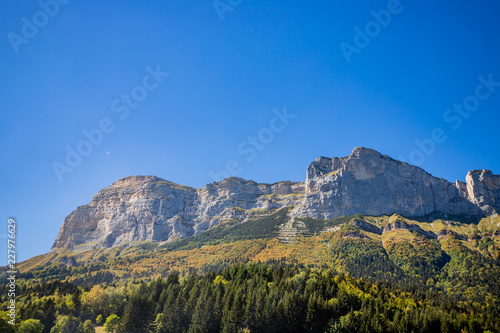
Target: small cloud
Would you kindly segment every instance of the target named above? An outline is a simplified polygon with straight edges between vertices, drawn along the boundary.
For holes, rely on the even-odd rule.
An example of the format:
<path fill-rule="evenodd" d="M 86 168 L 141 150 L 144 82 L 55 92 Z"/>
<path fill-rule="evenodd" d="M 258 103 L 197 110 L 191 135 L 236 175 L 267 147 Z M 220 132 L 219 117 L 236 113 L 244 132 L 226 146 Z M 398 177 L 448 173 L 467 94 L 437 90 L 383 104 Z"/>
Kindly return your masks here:
<path fill-rule="evenodd" d="M 110 151 L 106 151 L 106 155 L 110 155 Z"/>

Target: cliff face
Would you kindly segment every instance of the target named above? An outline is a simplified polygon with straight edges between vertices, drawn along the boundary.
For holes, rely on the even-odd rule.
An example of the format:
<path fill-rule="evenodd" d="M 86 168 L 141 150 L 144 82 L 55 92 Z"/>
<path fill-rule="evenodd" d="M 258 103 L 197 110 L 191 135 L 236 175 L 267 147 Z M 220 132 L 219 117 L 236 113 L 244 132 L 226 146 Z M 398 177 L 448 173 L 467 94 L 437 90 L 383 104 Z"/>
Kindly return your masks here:
<path fill-rule="evenodd" d="M 158 242 L 191 236 L 209 229 L 228 219 L 242 221 L 256 213 L 271 209 L 294 206 L 291 216 L 327 218 L 353 214 L 380 215 L 397 213 L 408 216 L 421 216 L 438 211 L 449 214 L 480 215 L 490 215 L 500 212 L 500 177 L 487 170 L 469 172 L 465 183 L 457 181 L 454 185 L 443 179 L 434 177 L 421 169 L 395 160 L 370 149 L 356 147 L 350 156 L 342 158 L 318 158 L 308 166 L 306 183 L 284 181 L 273 184 L 261 184 L 239 178 L 229 178 L 198 189 L 169 182 L 154 176 L 133 176 L 121 179 L 96 194 L 88 205 L 80 206 L 67 217 L 52 248 L 87 249 L 115 246 L 137 241 L 147 241 Z"/>
<path fill-rule="evenodd" d="M 491 171 L 487 170 L 472 170 L 474 171 L 469 171 L 466 177 L 466 186 L 468 198 L 471 202 L 482 208 L 485 214 L 489 215 L 500 212 L 500 175 L 493 175 Z"/>
<path fill-rule="evenodd" d="M 320 157 L 309 165 L 307 173 L 305 199 L 293 213 L 297 215 L 321 218 L 332 218 L 337 216 L 350 215 L 358 213 L 375 216 L 396 213 L 408 216 L 422 216 L 437 211 L 450 214 L 479 215 L 485 212 L 493 212 L 485 207 L 485 203 L 496 205 L 492 202 L 495 188 L 497 197 L 500 186 L 497 181 L 491 181 L 485 186 L 483 179 L 492 179 L 487 177 L 478 177 L 468 176 L 465 187 L 458 184 L 453 184 L 441 178 L 434 177 L 418 167 L 409 165 L 367 148 L 355 148 L 350 156 L 342 158 L 328 158 Z M 471 200 L 484 194 L 485 199 Z"/>
<path fill-rule="evenodd" d="M 52 248 L 66 248 L 83 250 L 104 247 L 109 247 L 139 241 L 147 241 L 158 242 L 178 238 L 188 237 L 206 230 L 225 220 L 232 219 L 242 220 L 259 210 L 266 210 L 299 204 L 304 190 L 304 183 L 284 182 L 273 184 L 260 184 L 238 178 L 230 178 L 210 184 L 201 189 L 197 189 L 169 182 L 154 176 L 131 176 L 119 180 L 96 194 L 88 205 L 80 206 L 67 217 Z"/>

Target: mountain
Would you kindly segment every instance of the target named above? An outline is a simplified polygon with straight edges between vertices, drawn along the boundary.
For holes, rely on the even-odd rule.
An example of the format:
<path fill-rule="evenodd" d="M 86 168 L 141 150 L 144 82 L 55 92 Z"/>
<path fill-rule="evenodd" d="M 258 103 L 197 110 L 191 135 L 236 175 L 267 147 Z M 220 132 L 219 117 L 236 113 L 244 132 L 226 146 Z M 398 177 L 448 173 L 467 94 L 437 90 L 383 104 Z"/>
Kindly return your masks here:
<path fill-rule="evenodd" d="M 159 242 L 188 237 L 205 231 L 225 221 L 236 218 L 242 220 L 260 212 L 299 204 L 303 194 L 304 184 L 286 181 L 274 184 L 260 184 L 238 178 L 230 178 L 206 186 L 201 190 L 173 183 L 154 176 L 133 176 L 118 180 L 109 187 L 94 195 L 90 204 L 79 207 L 67 217 L 55 242 L 53 248 L 63 248 L 85 250 L 96 248 L 116 246 L 141 241 Z"/>
<path fill-rule="evenodd" d="M 52 250 L 16 265 L 16 308 L 19 320 L 38 319 L 44 326 L 44 333 L 72 323 L 71 333 L 79 326 L 103 323 L 105 318 L 117 320 L 122 332 L 181 332 L 500 332 L 500 250 L 499 177 L 486 170 L 468 172 L 465 182 L 449 183 L 418 168 L 365 148 L 356 148 L 349 156 L 341 158 L 318 158 L 308 166 L 306 181 L 263 184 L 237 178 L 229 178 L 198 189 L 176 184 L 153 176 L 134 176 L 121 179 L 95 195 L 89 204 L 78 208 L 67 217 Z M 0 326 L 6 323 L 4 311 L 11 305 L 9 283 L 0 297 Z M 0 279 L 10 279 L 11 275 L 6 266 L 0 273 Z"/>
<path fill-rule="evenodd" d="M 154 176 L 132 176 L 121 179 L 96 194 L 88 205 L 80 206 L 67 217 L 52 249 L 68 249 L 82 251 L 101 248 L 107 248 L 144 241 L 161 243 L 194 236 L 227 222 L 245 222 L 256 216 L 263 216 L 283 208 L 289 208 L 288 219 L 293 222 L 295 218 L 315 218 L 328 219 L 356 214 L 375 216 L 398 214 L 405 217 L 440 216 L 460 216 L 478 219 L 496 214 L 500 211 L 500 176 L 492 174 L 489 170 L 469 171 L 465 183 L 458 181 L 454 184 L 431 175 L 420 168 L 393 159 L 374 150 L 358 147 L 348 157 L 318 158 L 308 166 L 305 183 L 285 181 L 272 184 L 262 184 L 234 177 L 210 184 L 200 189 L 177 184 Z"/>

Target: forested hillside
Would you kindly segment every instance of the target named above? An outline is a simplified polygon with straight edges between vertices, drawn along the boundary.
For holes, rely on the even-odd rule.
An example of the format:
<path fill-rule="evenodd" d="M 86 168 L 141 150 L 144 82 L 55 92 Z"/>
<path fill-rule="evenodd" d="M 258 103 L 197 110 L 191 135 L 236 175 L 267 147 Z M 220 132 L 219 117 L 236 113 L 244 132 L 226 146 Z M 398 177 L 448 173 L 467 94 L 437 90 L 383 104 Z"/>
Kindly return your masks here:
<path fill-rule="evenodd" d="M 84 332 L 110 318 L 108 324 L 123 332 L 409 332 L 468 332 L 499 331 L 500 268 L 499 217 L 488 217 L 478 220 L 440 214 L 411 219 L 398 215 L 374 217 L 357 215 L 326 220 L 306 218 L 288 218 L 289 208 L 254 215 L 246 221 L 230 220 L 197 236 L 166 243 L 141 243 L 107 249 L 84 251 L 57 250 L 19 264 L 17 309 L 19 322 L 35 318 L 45 327 L 43 332 L 64 332 L 61 327 L 67 327 Z M 3 310 L 7 307 L 6 289 L 2 294 Z"/>
<path fill-rule="evenodd" d="M 399 288 L 391 284 L 369 282 L 343 274 L 338 274 L 327 268 L 301 268 L 297 266 L 248 264 L 201 275 L 180 276 L 172 273 L 164 279 L 156 279 L 149 282 L 135 281 L 119 287 L 96 285 L 90 288 L 77 287 L 64 283 L 45 283 L 32 285 L 23 289 L 24 296 L 20 297 L 20 321 L 36 318 L 44 327 L 44 332 L 62 332 L 71 327 L 84 333 L 84 325 L 91 326 L 91 322 L 106 323 L 104 327 L 113 332 L 236 332 L 473 332 L 500 332 L 500 314 L 496 306 L 482 307 L 477 304 L 465 304 L 455 301 L 439 292 L 430 291 L 423 287 Z"/>

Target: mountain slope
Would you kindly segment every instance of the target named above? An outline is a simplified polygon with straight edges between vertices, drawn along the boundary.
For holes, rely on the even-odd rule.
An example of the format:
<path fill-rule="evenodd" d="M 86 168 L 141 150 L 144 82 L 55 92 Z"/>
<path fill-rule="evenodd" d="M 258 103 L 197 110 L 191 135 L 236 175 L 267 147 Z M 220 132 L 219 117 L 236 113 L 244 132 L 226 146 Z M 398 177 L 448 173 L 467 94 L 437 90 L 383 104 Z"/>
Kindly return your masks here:
<path fill-rule="evenodd" d="M 417 221 L 397 215 L 374 217 L 359 215 L 330 219 L 296 218 L 290 226 L 288 213 L 291 208 L 283 208 L 270 215 L 251 218 L 242 224 L 237 221 L 224 223 L 205 232 L 186 239 L 181 239 L 163 244 L 144 242 L 133 245 L 83 251 L 59 250 L 33 258 L 20 264 L 19 269 L 26 279 L 64 279 L 79 284 L 90 284 L 140 278 L 149 278 L 164 276 L 171 272 L 187 273 L 211 271 L 237 263 L 279 261 L 284 263 L 319 266 L 326 266 L 361 277 L 398 282 L 410 281 L 419 284 L 426 284 L 429 279 L 445 282 L 459 270 L 463 279 L 468 274 L 475 279 L 475 268 L 488 266 L 498 269 L 496 262 L 500 259 L 500 217 L 487 217 L 475 224 L 432 218 L 427 221 Z M 466 272 L 468 265 L 474 268 Z M 296 229 L 291 234 L 290 228 Z"/>
<path fill-rule="evenodd" d="M 289 214 L 289 222 L 296 218 L 319 218 L 328 219 L 346 215 L 361 214 L 375 216 L 397 214 L 405 216 L 417 217 L 435 213 L 440 213 L 478 218 L 495 214 L 500 210 L 500 177 L 486 170 L 469 172 L 464 183 L 457 181 L 454 185 L 443 179 L 434 177 L 421 169 L 393 159 L 368 148 L 355 148 L 350 156 L 330 159 L 322 157 L 311 163 L 307 169 L 306 183 L 285 181 L 273 184 L 261 184 L 239 178 L 230 178 L 207 185 L 199 189 L 173 183 L 154 176 L 134 176 L 121 179 L 96 194 L 88 205 L 79 207 L 66 218 L 53 247 L 59 249 L 63 248 L 82 251 L 92 249 L 113 247 L 140 241 L 163 242 L 196 235 L 229 221 L 243 222 L 253 217 L 284 207 L 293 208 Z"/>
<path fill-rule="evenodd" d="M 373 317 L 367 309 L 388 309 L 381 318 L 388 326 L 381 330 L 377 319 L 365 331 L 383 331 L 397 323 L 401 328 L 392 328 L 394 332 L 427 325 L 429 332 L 437 331 L 435 325 L 456 322 L 454 332 L 466 331 L 479 332 L 497 327 L 500 302 L 500 215 L 485 217 L 480 220 L 437 213 L 417 218 L 398 215 L 367 216 L 359 214 L 326 219 L 290 216 L 291 206 L 261 213 L 243 220 L 230 219 L 197 235 L 164 243 L 140 242 L 107 248 L 84 250 L 57 249 L 19 264 L 17 282 L 21 292 L 17 300 L 23 319 L 30 318 L 30 312 L 50 328 L 56 319 L 55 312 L 74 313 L 82 320 L 95 318 L 98 314 L 109 315 L 116 312 L 126 325 L 127 304 L 135 299 L 131 293 L 142 285 L 149 287 L 139 292 L 146 298 L 154 297 L 156 309 L 128 314 L 138 320 L 152 321 L 151 313 L 163 313 L 164 318 L 179 318 L 188 307 L 182 306 L 174 314 L 171 310 L 179 302 L 200 303 L 188 293 L 197 274 L 207 279 L 203 286 L 213 286 L 229 293 L 232 281 L 227 275 L 237 277 L 241 286 L 257 286 L 248 280 L 249 274 L 243 264 L 250 270 L 257 268 L 277 278 L 286 271 L 294 270 L 292 281 L 302 281 L 314 295 L 315 285 L 326 274 L 339 283 L 345 279 L 370 286 L 363 294 L 356 287 L 339 284 L 342 294 L 326 296 L 321 302 L 325 316 L 348 316 L 338 321 L 346 327 L 360 331 L 359 324 Z M 289 301 L 292 308 L 306 308 L 317 295 L 311 296 L 300 289 L 290 288 L 288 278 L 283 286 L 271 279 L 266 281 L 257 281 L 260 286 L 278 299 L 307 296 L 303 302 Z M 163 291 L 153 286 L 174 280 L 180 284 L 176 292 L 166 287 Z M 309 316 L 296 314 L 300 323 L 320 323 Z M 72 305 L 80 293 L 83 312 Z M 246 306 L 257 306 L 258 301 L 248 296 Z M 426 322 L 437 310 L 439 319 L 431 323 Z M 273 304 L 273 311 L 283 311 L 283 306 Z M 6 309 L 8 300 L 4 291 L 2 301 Z M 219 315 L 210 305 L 209 314 Z M 339 306 L 347 309 L 339 315 Z M 267 317 L 258 315 L 258 323 Z M 407 326 L 410 316 L 415 323 Z M 184 301 L 179 296 L 178 291 L 183 291 Z M 114 306 L 106 305 L 112 298 Z M 478 327 L 471 330 L 470 322 Z M 322 272 L 316 278 L 313 272 Z M 305 281 L 310 273 L 311 281 Z M 138 284 L 138 280 L 150 282 Z M 265 263 L 267 267 L 254 264 Z"/>
<path fill-rule="evenodd" d="M 350 156 L 338 159 L 319 158 L 309 166 L 305 183 L 283 182 L 272 184 L 260 184 L 238 178 L 231 178 L 196 189 L 168 182 L 153 176 L 137 176 L 124 178 L 96 194 L 89 205 L 80 207 L 68 216 L 50 253 L 32 258 L 17 265 L 19 272 L 16 281 L 25 294 L 18 298 L 24 319 L 27 315 L 24 309 L 40 314 L 45 305 L 57 304 L 46 323 L 52 325 L 57 311 L 75 312 L 79 290 L 83 292 L 83 300 L 95 289 L 108 287 L 110 292 L 123 291 L 121 298 L 138 285 L 138 280 L 148 281 L 151 286 L 164 278 L 168 281 L 175 277 L 184 291 L 193 279 L 193 274 L 205 274 L 209 285 L 224 289 L 229 280 L 215 275 L 242 270 L 240 263 L 252 267 L 265 267 L 257 264 L 264 263 L 280 274 L 281 268 L 298 270 L 296 279 L 310 271 L 320 271 L 324 274 L 345 274 L 373 283 L 373 296 L 385 307 L 406 312 L 413 307 L 424 309 L 433 298 L 444 299 L 457 308 L 445 306 L 447 315 L 472 319 L 479 313 L 483 327 L 494 327 L 492 319 L 500 312 L 500 219 L 498 212 L 499 177 L 485 170 L 468 172 L 466 183 L 453 184 L 430 175 L 421 169 L 394 160 L 369 149 L 356 148 Z M 399 294 L 422 300 L 413 305 L 395 304 L 400 297 L 390 294 L 387 299 L 378 292 L 380 284 L 398 289 Z M 347 298 L 341 303 L 351 310 L 351 316 L 357 316 L 371 301 L 350 288 L 345 292 L 358 294 L 360 303 L 354 307 Z M 171 300 L 162 300 L 154 313 L 181 300 L 174 292 Z M 329 312 L 337 300 L 327 299 Z M 63 290 L 72 290 L 72 295 L 60 296 Z M 265 290 L 272 290 L 274 285 L 263 283 Z M 50 292 L 45 297 L 38 294 L 48 288 Z M 8 301 L 6 296 L 1 296 L 5 309 Z M 399 320 L 395 313 L 391 313 L 395 323 Z M 7 278 L 6 269 L 0 277 Z"/>

